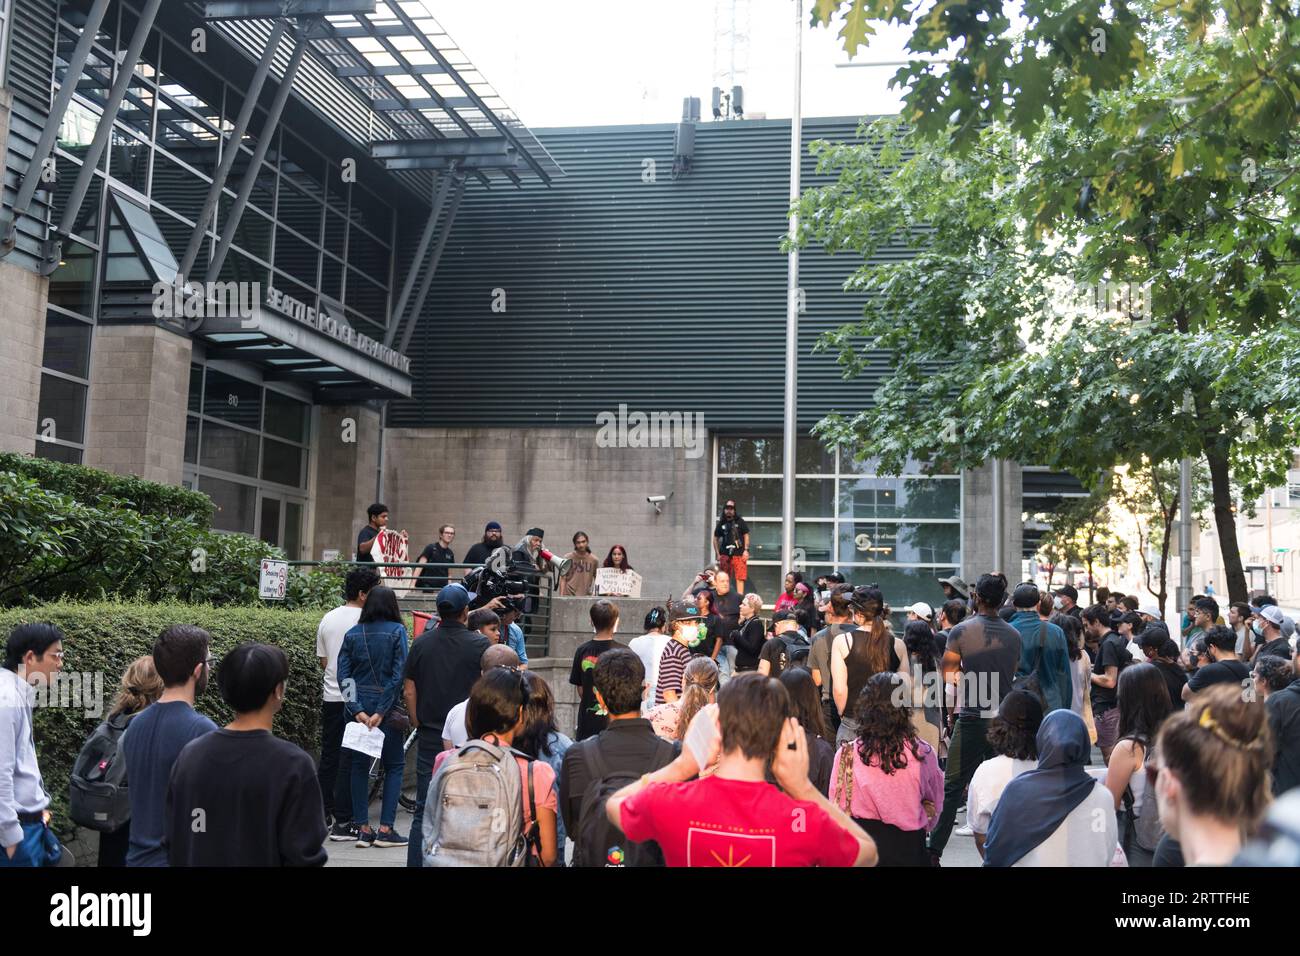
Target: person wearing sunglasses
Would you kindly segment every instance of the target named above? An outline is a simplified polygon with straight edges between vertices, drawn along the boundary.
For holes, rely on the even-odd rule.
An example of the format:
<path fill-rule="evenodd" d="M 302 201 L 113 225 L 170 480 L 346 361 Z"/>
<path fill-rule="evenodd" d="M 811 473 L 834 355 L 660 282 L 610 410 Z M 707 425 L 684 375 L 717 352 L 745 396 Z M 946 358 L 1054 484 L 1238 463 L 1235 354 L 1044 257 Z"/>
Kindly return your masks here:
<path fill-rule="evenodd" d="M 1274 745 L 1265 707 L 1243 699 L 1241 687 L 1225 684 L 1209 688 L 1196 696 L 1185 709 L 1165 721 L 1156 740 L 1156 759 L 1147 763 L 1148 788 L 1155 793 L 1161 822 L 1171 838 L 1177 841 L 1186 865 L 1228 865 L 1239 855 L 1244 839 L 1253 834 L 1271 802 L 1270 777 Z"/>

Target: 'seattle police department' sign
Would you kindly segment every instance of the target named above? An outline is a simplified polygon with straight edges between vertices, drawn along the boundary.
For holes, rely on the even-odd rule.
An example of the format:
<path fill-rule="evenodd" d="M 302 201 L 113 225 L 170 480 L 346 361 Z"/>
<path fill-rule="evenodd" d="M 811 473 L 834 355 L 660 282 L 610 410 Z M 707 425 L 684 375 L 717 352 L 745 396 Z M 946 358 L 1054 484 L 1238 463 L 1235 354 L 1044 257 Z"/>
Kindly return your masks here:
<path fill-rule="evenodd" d="M 311 307 L 273 287 L 267 287 L 265 301 L 267 307 L 308 326 L 354 349 L 406 374 L 410 373 L 410 361 L 407 357 L 358 331 L 349 325 L 337 319 L 325 308 L 318 309 Z"/>

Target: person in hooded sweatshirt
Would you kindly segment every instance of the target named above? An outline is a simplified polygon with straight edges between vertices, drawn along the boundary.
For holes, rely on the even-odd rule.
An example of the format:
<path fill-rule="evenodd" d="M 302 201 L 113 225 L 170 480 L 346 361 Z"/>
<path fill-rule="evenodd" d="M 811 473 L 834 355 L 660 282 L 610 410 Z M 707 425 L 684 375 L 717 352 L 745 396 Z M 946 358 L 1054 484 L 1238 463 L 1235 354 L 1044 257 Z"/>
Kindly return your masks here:
<path fill-rule="evenodd" d="M 1050 712 L 1042 721 L 1037 737 L 1038 768 L 1020 774 L 1006 786 L 991 819 L 985 846 L 985 867 L 1105 867 L 1111 865 L 1118 842 L 1118 828 L 1112 792 L 1085 771 L 1091 750 L 1088 731 L 1082 718 L 1069 709 Z"/>

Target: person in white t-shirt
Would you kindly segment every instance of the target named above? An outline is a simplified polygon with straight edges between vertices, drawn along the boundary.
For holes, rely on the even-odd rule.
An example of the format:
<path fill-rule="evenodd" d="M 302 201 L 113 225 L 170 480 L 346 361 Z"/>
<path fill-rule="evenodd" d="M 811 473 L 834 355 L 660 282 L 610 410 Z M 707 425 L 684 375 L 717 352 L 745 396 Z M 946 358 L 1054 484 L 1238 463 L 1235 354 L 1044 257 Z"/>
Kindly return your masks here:
<path fill-rule="evenodd" d="M 655 607 L 648 612 L 644 621 L 646 633 L 629 641 L 629 647 L 641 660 L 645 668 L 646 678 L 649 688 L 657 687 L 659 659 L 671 635 L 665 634 L 666 616 L 663 608 Z M 653 694 L 649 694 L 642 702 L 642 713 L 646 714 L 654 705 Z"/>
<path fill-rule="evenodd" d="M 985 866 L 1054 867 L 1109 867 L 1115 857 L 1119 837 L 1113 797 L 1108 789 L 1085 770 L 1092 749 L 1084 719 L 1070 710 L 1058 709 L 1045 716 L 1037 734 L 1038 766 L 1012 779 L 1006 786 L 991 819 L 984 847 Z"/>
<path fill-rule="evenodd" d="M 316 654 L 323 669 L 323 699 L 321 713 L 321 754 L 318 777 L 330 839 L 336 841 L 356 840 L 356 830 L 352 823 L 352 806 L 350 790 L 351 751 L 341 747 L 344 728 L 347 722 L 343 691 L 337 681 L 338 655 L 347 631 L 358 623 L 368 592 L 380 583 L 378 574 L 372 569 L 356 569 L 347 574 L 344 586 L 346 603 L 326 613 L 317 628 Z"/>
<path fill-rule="evenodd" d="M 990 821 L 1006 786 L 1016 777 L 1037 767 L 1037 748 L 1036 737 L 1043 718 L 1043 703 L 1031 692 L 1020 688 L 1009 692 L 999 706 L 997 715 L 990 723 L 986 738 L 997 755 L 984 761 L 975 772 L 968 789 L 967 808 L 967 824 L 974 837 L 976 847 L 982 858 Z"/>
<path fill-rule="evenodd" d="M 467 698 L 451 708 L 444 723 L 443 732 L 443 750 L 459 749 L 470 739 L 466 723 Z M 496 667 L 519 668 L 520 662 L 518 654 L 506 644 L 493 644 L 483 654 L 480 662 L 481 674 L 485 674 Z"/>

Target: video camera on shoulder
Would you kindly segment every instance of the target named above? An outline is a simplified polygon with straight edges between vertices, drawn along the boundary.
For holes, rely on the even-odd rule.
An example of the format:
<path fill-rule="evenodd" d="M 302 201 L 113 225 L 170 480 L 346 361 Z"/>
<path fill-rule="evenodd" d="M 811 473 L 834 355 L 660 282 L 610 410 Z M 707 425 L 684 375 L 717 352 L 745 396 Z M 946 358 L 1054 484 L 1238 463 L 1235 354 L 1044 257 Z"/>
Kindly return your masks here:
<path fill-rule="evenodd" d="M 469 608 L 474 611 L 499 597 L 504 599 L 500 611 L 516 611 L 522 615 L 531 615 L 537 612 L 537 598 L 529 592 L 529 584 L 518 566 L 512 562 L 512 551 L 504 546 L 496 549 L 483 565 L 466 573 L 463 583 L 473 596 Z"/>

